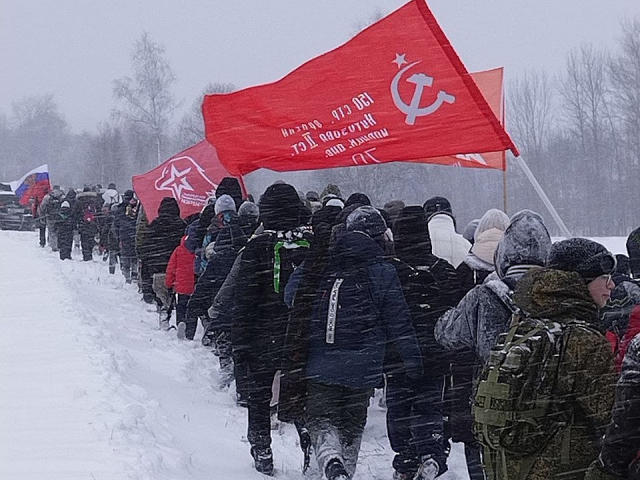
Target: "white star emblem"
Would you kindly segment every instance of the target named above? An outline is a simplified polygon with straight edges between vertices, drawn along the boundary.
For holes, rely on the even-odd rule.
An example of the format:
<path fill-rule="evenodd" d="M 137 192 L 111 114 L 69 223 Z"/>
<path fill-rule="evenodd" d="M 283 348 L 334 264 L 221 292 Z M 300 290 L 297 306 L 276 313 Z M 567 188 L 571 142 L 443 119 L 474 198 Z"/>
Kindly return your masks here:
<path fill-rule="evenodd" d="M 181 171 L 177 170 L 173 164 L 170 171 L 170 177 L 161 184 L 159 188 L 161 190 L 169 190 L 173 192 L 173 196 L 178 200 L 180 199 L 183 190 L 190 191 L 194 191 L 194 188 L 190 185 L 185 177 L 191 170 L 191 167 Z"/>
<path fill-rule="evenodd" d="M 392 63 L 396 63 L 399 69 L 405 64 L 409 63 L 405 58 L 405 56 L 406 54 L 399 55 L 401 54 L 396 54 L 396 56 L 395 60 L 392 61 Z"/>

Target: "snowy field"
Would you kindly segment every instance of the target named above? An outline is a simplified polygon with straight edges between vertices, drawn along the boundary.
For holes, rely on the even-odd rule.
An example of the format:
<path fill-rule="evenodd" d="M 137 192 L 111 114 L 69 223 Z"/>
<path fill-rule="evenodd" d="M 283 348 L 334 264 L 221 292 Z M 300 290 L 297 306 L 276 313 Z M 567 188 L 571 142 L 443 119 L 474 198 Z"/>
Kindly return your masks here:
<path fill-rule="evenodd" d="M 126 285 L 121 274 L 109 275 L 107 265 L 96 256 L 93 262 L 82 262 L 80 252 L 74 250 L 73 261 L 61 262 L 49 248 L 38 248 L 37 232 L 0 232 L 0 311 L 4 313 L 4 329 L 0 339 L 0 479 L 25 480 L 39 479 L 136 480 L 245 480 L 268 478 L 254 471 L 246 437 L 246 410 L 235 406 L 234 391 L 218 391 L 217 359 L 198 341 L 202 333 L 199 329 L 194 342 L 179 341 L 173 332 L 158 331 L 158 315 L 141 301 L 135 285 Z M 356 479 L 390 479 L 392 454 L 386 438 L 385 413 L 375 400 L 370 408 Z M 302 456 L 293 426 L 283 424 L 272 434 L 277 479 L 301 479 Z M 460 444 L 453 446 L 448 473 L 439 478 L 449 480 L 468 479 Z M 615 253 L 625 253 L 625 238 L 597 238 Z M 312 469 L 305 478 L 318 479 L 321 473 Z"/>

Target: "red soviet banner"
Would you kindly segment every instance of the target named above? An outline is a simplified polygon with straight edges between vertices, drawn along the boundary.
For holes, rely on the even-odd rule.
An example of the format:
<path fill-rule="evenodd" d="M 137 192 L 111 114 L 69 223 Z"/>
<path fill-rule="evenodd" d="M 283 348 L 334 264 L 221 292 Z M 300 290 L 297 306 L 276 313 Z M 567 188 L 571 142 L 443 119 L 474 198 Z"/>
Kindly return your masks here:
<path fill-rule="evenodd" d="M 500 119 L 500 123 L 504 126 L 504 108 L 503 67 L 480 72 L 472 72 L 471 76 L 480 90 L 495 116 Z M 506 152 L 504 151 L 463 154 L 441 157 L 412 160 L 413 162 L 460 166 L 474 168 L 489 168 L 506 170 Z"/>
<path fill-rule="evenodd" d="M 202 104 L 207 140 L 216 146 L 222 162 L 231 173 L 241 175 L 263 167 L 279 171 L 315 169 L 397 161 L 413 161 L 443 156 L 517 150 L 450 44 L 423 0 L 413 0 L 363 31 L 342 46 L 311 60 L 277 82 L 227 94 L 208 95 Z"/>
<path fill-rule="evenodd" d="M 220 180 L 231 175 L 220 162 L 215 148 L 204 140 L 172 157 L 154 169 L 144 174 L 132 177 L 133 188 L 143 205 L 149 222 L 156 218 L 159 205 L 164 197 L 174 197 L 178 202 L 182 217 L 185 218 L 191 214 L 200 212 L 205 205 L 209 197 L 214 196 Z M 240 178 L 240 183 L 244 190 L 243 183 Z"/>

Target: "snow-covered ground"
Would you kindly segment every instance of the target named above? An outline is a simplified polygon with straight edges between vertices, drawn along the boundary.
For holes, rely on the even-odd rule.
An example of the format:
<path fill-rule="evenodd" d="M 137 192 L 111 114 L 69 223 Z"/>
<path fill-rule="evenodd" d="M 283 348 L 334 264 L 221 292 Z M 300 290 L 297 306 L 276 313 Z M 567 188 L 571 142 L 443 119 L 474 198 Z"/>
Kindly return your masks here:
<path fill-rule="evenodd" d="M 4 232 L 0 232 L 0 310 L 3 314 L 3 331 L 0 337 L 0 479 L 55 479 L 119 480 L 210 479 L 241 480 L 266 478 L 253 469 L 246 437 L 246 411 L 235 404 L 233 391 L 218 390 L 218 360 L 198 342 L 179 341 L 173 332 L 159 331 L 157 314 L 141 301 L 135 285 L 127 285 L 119 272 L 109 276 L 107 264 L 97 257 L 91 262 L 82 262 L 76 250 L 73 261 L 61 262 L 49 248 L 39 249 L 36 232 Z M 356 479 L 391 479 L 391 460 L 393 455 L 387 442 L 383 410 L 375 400 L 370 408 Z M 296 442 L 295 428 L 285 424 L 272 434 L 277 478 L 301 479 L 302 456 Z M 444 480 L 468 479 L 461 447 L 454 444 L 450 460 L 450 471 L 440 478 Z M 615 253 L 624 253 L 624 238 L 599 239 Z M 313 470 L 306 477 L 319 479 L 319 471 Z"/>

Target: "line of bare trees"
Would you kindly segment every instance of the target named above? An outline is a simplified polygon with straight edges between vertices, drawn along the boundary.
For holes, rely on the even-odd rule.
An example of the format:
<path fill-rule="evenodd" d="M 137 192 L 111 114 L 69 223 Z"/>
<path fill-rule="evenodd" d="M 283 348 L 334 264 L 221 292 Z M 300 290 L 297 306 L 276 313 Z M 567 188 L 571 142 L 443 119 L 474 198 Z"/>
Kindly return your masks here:
<path fill-rule="evenodd" d="M 640 202 L 635 188 L 640 177 L 640 18 L 622 22 L 619 43 L 613 52 L 585 44 L 567 53 L 565 71 L 554 77 L 543 71 L 524 72 L 507 84 L 508 128 L 526 160 L 572 233 L 583 235 L 623 235 L 639 225 Z M 134 45 L 131 54 L 131 75 L 113 81 L 113 113 L 99 124 L 95 133 L 72 133 L 51 94 L 35 95 L 14 102 L 11 112 L 0 117 L 0 181 L 15 179 L 32 167 L 47 162 L 56 176 L 66 180 L 66 187 L 114 181 L 124 188 L 130 185 L 131 176 L 148 170 L 175 153 L 200 141 L 205 136 L 200 106 L 205 93 L 234 91 L 235 87 L 227 83 L 208 83 L 181 119 L 174 118 L 181 103 L 173 94 L 177 80 L 165 56 L 165 50 L 145 33 Z M 356 191 L 366 192 L 377 205 L 399 198 L 410 204 L 417 204 L 434 195 L 445 195 L 451 200 L 461 229 L 469 221 L 480 216 L 489 208 L 504 208 L 502 172 L 415 164 L 389 164 L 384 165 L 286 174 L 258 173 L 249 177 L 248 184 L 257 194 L 276 178 L 284 178 L 304 190 L 321 190 L 328 183 L 339 184 L 345 196 Z M 507 213 L 530 207 L 544 214 L 552 231 L 558 233 L 539 198 L 514 162 L 510 162 L 507 174 Z"/>

